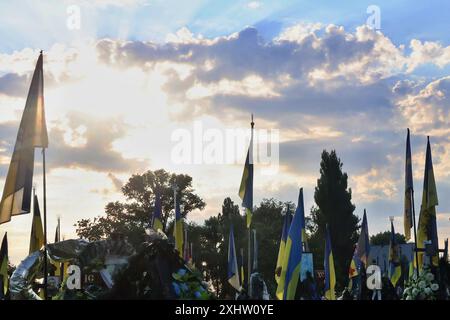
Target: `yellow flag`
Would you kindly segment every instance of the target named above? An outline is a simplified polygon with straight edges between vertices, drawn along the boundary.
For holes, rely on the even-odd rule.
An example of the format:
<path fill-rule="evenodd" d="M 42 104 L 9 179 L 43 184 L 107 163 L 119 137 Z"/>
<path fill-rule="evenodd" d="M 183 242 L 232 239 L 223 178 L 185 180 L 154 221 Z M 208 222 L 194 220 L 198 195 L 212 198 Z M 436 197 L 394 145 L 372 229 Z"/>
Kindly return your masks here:
<path fill-rule="evenodd" d="M 12 216 L 29 213 L 31 208 L 31 200 L 32 184 L 34 164 L 34 148 L 39 147 L 44 148 L 48 148 L 48 139 L 45 119 L 43 89 L 44 85 L 43 78 L 43 57 L 41 52 L 33 76 L 25 107 L 20 124 L 12 157 L 8 171 L 0 204 L 0 224 L 10 221 Z"/>

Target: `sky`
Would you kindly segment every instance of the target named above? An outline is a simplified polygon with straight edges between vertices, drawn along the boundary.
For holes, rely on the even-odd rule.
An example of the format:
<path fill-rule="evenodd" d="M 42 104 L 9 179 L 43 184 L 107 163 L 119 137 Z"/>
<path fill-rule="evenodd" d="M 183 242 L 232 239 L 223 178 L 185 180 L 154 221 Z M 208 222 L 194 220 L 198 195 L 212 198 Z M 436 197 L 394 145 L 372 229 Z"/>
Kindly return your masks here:
<path fill-rule="evenodd" d="M 266 139 L 261 132 L 276 133 L 277 143 L 273 145 L 272 160 L 278 164 L 277 170 L 271 171 L 262 163 L 255 163 L 254 204 L 267 197 L 295 203 L 299 187 L 304 187 L 305 207 L 312 208 L 314 188 L 319 175 L 320 153 L 334 148 L 342 159 L 358 217 L 367 209 L 370 234 L 389 230 L 389 217 L 394 215 L 396 231 L 402 232 L 406 127 L 411 129 L 416 209 L 420 208 L 427 134 L 430 138 L 439 200 L 437 214 L 439 235 L 441 242 L 450 235 L 450 201 L 446 196 L 450 190 L 450 141 L 449 137 L 450 67 L 449 3 L 442 1 L 286 1 L 179 1 L 125 0 L 33 1 L 0 1 L 0 186 L 3 186 L 33 70 L 40 50 L 44 50 L 45 104 L 49 136 L 47 188 L 48 192 L 48 234 L 52 240 L 57 218 L 61 217 L 62 235 L 67 239 L 76 237 L 74 225 L 77 220 L 103 215 L 105 203 L 123 199 L 120 188 L 132 174 L 163 168 L 167 171 L 192 175 L 195 190 L 207 204 L 205 210 L 192 212 L 187 219 L 199 223 L 219 212 L 224 198 L 229 196 L 239 204 L 238 190 L 245 158 L 245 145 L 234 154 L 224 147 L 222 156 L 230 161 L 195 161 L 196 143 L 204 147 L 216 138 L 238 129 L 248 133 L 250 114 L 254 114 L 259 148 L 264 149 Z M 27 255 L 32 215 L 23 215 L 0 227 L 0 234 L 8 232 L 11 259 L 15 264 Z M 184 163 L 174 153 L 180 132 L 193 146 Z M 34 184 L 42 204 L 42 171 L 40 152 L 36 152 Z"/>

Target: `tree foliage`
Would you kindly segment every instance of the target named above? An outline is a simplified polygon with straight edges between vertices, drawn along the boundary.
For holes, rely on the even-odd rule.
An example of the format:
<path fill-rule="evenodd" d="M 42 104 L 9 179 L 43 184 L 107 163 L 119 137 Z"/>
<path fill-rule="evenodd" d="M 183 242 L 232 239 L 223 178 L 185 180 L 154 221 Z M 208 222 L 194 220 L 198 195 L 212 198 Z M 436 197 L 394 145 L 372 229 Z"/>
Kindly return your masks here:
<path fill-rule="evenodd" d="M 122 202 L 117 201 L 108 203 L 105 208 L 106 215 L 96 217 L 92 219 L 85 219 L 79 220 L 75 226 L 78 236 L 92 241 L 101 239 L 107 237 L 116 231 L 127 235 L 131 243 L 141 243 L 144 236 L 145 230 L 150 224 L 154 209 L 156 189 L 160 191 L 162 206 L 162 222 L 165 230 L 167 231 L 169 223 L 174 218 L 174 194 L 172 186 L 175 182 L 178 187 L 178 191 L 177 196 L 180 200 L 183 218 L 187 216 L 190 211 L 197 209 L 202 209 L 206 206 L 204 202 L 196 193 L 192 186 L 192 179 L 189 175 L 169 173 L 162 169 L 154 171 L 148 171 L 142 174 L 135 174 L 130 177 L 128 181 L 122 188 L 126 201 Z"/>
<path fill-rule="evenodd" d="M 345 284 L 348 278 L 348 268 L 358 236 L 357 232 L 358 228 L 359 219 L 354 213 L 355 207 L 351 201 L 352 195 L 351 188 L 348 188 L 348 175 L 342 171 L 343 164 L 334 150 L 330 152 L 324 150 L 321 155 L 320 172 L 320 177 L 317 181 L 317 186 L 315 187 L 314 198 L 316 205 L 311 210 L 311 225 L 308 230 L 313 231 L 310 241 L 310 247 L 314 253 L 314 259 L 316 267 L 323 268 L 323 263 L 325 236 L 326 225 L 329 224 L 337 281 L 337 289 L 341 289 Z"/>
<path fill-rule="evenodd" d="M 384 246 L 389 245 L 391 237 L 391 232 L 389 231 L 383 231 L 385 232 L 380 232 L 370 237 L 370 244 L 373 245 Z M 395 238 L 397 242 L 397 244 L 405 244 L 406 242 L 405 236 L 399 233 L 395 233 Z"/>

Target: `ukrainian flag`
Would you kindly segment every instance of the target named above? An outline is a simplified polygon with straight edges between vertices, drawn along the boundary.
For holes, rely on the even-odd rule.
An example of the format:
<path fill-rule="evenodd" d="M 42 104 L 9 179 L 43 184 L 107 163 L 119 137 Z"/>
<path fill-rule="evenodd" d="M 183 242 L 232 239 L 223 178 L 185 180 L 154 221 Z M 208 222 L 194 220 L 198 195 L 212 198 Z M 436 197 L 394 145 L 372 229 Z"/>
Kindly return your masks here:
<path fill-rule="evenodd" d="M 252 115 L 251 130 L 251 138 L 245 164 L 240 187 L 239 192 L 239 196 L 242 200 L 242 206 L 246 208 L 246 212 L 247 228 L 250 228 L 251 224 L 252 217 L 253 203 L 253 178 L 254 174 L 253 155 L 253 129 L 254 125 L 253 121 L 253 117 Z"/>
<path fill-rule="evenodd" d="M 354 289 L 353 286 L 353 278 L 357 277 L 359 275 L 359 271 L 360 264 L 356 255 L 356 249 L 355 252 L 351 260 L 349 269 L 348 274 L 349 277 L 348 290 L 351 291 Z"/>
<path fill-rule="evenodd" d="M 9 286 L 8 269 L 8 248 L 7 233 L 5 233 L 5 234 L 2 241 L 0 252 L 0 277 L 3 296 L 7 294 Z"/>
<path fill-rule="evenodd" d="M 241 291 L 241 286 L 239 278 L 239 273 L 237 257 L 235 247 L 233 227 L 231 224 L 230 229 L 228 248 L 228 266 L 227 279 L 231 286 L 233 286 L 237 291 Z"/>
<path fill-rule="evenodd" d="M 13 153 L 7 175 L 0 204 L 0 224 L 10 221 L 12 216 L 29 213 L 31 211 L 32 185 L 34 165 L 34 151 L 35 147 L 48 148 L 48 140 L 44 109 L 43 82 L 43 57 L 41 53 L 38 59 L 31 83 L 19 128 Z"/>
<path fill-rule="evenodd" d="M 35 194 L 34 199 L 34 208 L 32 226 L 30 238 L 29 253 L 30 254 L 36 251 L 39 251 L 44 245 L 44 236 L 42 220 L 41 219 L 39 205 L 37 196 Z"/>
<path fill-rule="evenodd" d="M 401 268 L 398 245 L 395 238 L 395 232 L 393 224 L 393 222 L 391 222 L 391 236 L 390 241 L 389 262 L 389 266 L 388 275 L 391 282 L 394 287 L 395 287 L 397 283 L 401 276 Z"/>
<path fill-rule="evenodd" d="M 292 220 L 292 216 L 288 205 L 286 213 L 283 220 L 283 225 L 281 238 L 276 267 L 275 274 L 275 279 L 278 284 L 279 282 L 282 267 L 285 249 L 287 239 L 290 226 Z M 281 295 L 280 300 L 282 297 Z"/>
<path fill-rule="evenodd" d="M 328 300 L 336 300 L 335 291 L 336 278 L 335 273 L 334 262 L 332 250 L 330 234 L 328 226 L 326 228 L 326 234 L 325 255 L 324 259 L 325 277 L 325 298 Z"/>
<path fill-rule="evenodd" d="M 183 224 L 183 220 L 181 214 L 180 206 L 179 201 L 178 199 L 175 199 L 175 218 L 174 229 L 175 245 L 175 249 L 179 251 L 178 252 L 180 257 L 183 258 L 183 245 L 184 239 Z"/>
<path fill-rule="evenodd" d="M 366 211 L 364 208 L 363 220 L 362 222 L 360 235 L 358 240 L 357 249 L 357 255 L 358 259 L 362 261 L 364 264 L 367 269 L 368 263 L 368 259 L 370 251 L 370 247 L 368 229 L 368 225 L 366 213 Z"/>
<path fill-rule="evenodd" d="M 411 229 L 413 226 L 413 218 L 412 213 L 413 201 L 412 197 L 413 193 L 413 183 L 412 162 L 411 155 L 410 136 L 410 132 L 408 128 L 407 130 L 406 152 L 405 173 L 405 187 L 404 210 L 404 227 L 405 239 L 408 240 L 411 238 Z"/>
<path fill-rule="evenodd" d="M 155 195 L 155 201 L 153 217 L 152 222 L 152 228 L 156 231 L 160 230 L 163 231 L 163 227 L 161 219 L 162 213 L 162 208 L 160 192 L 156 190 Z"/>
<path fill-rule="evenodd" d="M 279 280 L 276 294 L 279 299 L 288 300 L 294 300 L 297 286 L 300 276 L 300 272 L 302 252 L 302 215 L 304 215 L 303 192 L 302 187 L 299 194 L 298 205 L 290 227 L 285 247 L 282 267 L 280 279 Z"/>
<path fill-rule="evenodd" d="M 436 216 L 436 207 L 438 204 L 438 200 L 436 187 L 433 168 L 430 143 L 429 137 L 428 136 L 426 155 L 423 189 L 423 193 L 417 233 L 418 238 L 418 242 L 417 244 L 418 248 L 424 248 L 424 241 L 431 241 L 436 253 L 432 258 L 432 264 L 437 267 L 438 263 L 438 242 Z M 422 267 L 423 263 L 423 252 L 419 252 L 419 271 Z"/>

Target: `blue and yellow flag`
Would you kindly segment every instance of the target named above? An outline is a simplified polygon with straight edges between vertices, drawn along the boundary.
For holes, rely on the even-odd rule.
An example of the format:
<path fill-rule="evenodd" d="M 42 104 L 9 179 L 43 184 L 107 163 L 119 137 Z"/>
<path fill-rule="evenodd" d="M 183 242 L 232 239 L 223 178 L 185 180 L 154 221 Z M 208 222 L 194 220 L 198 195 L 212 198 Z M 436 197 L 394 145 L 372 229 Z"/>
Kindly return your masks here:
<path fill-rule="evenodd" d="M 406 152 L 405 173 L 405 186 L 404 209 L 404 227 L 405 239 L 407 240 L 411 239 L 411 229 L 413 226 L 413 210 L 412 212 L 413 204 L 413 184 L 412 161 L 411 155 L 410 136 L 410 132 L 407 128 Z"/>
<path fill-rule="evenodd" d="M 19 128 L 13 153 L 7 175 L 0 204 L 0 224 L 10 221 L 12 216 L 29 213 L 31 210 L 32 186 L 34 163 L 34 151 L 35 147 L 48 148 L 48 140 L 44 109 L 43 81 L 43 55 L 41 53 L 38 59 L 31 83 Z"/>
<path fill-rule="evenodd" d="M 183 225 L 183 221 L 181 213 L 179 199 L 178 200 L 175 194 L 175 215 L 174 232 L 175 244 L 175 248 L 178 252 L 180 257 L 183 258 L 183 248 L 184 236 Z"/>
<path fill-rule="evenodd" d="M 324 289 L 325 293 L 325 298 L 328 300 L 336 300 L 335 291 L 336 278 L 335 273 L 333 254 L 332 250 L 330 234 L 328 226 L 326 228 L 326 233 L 325 254 L 324 258 L 325 280 L 325 285 Z"/>
<path fill-rule="evenodd" d="M 253 207 L 253 178 L 254 174 L 253 155 L 253 129 L 254 125 L 253 120 L 253 116 L 252 114 L 251 131 L 251 138 L 243 173 L 240 187 L 239 192 L 239 196 L 242 200 L 242 205 L 246 210 L 246 214 L 247 228 L 250 228 L 251 224 Z"/>
<path fill-rule="evenodd" d="M 389 253 L 389 266 L 388 275 L 391 282 L 394 287 L 396 287 L 396 285 L 401 276 L 401 267 L 399 251 L 399 247 L 395 237 L 395 232 L 393 224 L 393 222 L 391 222 L 391 233 Z"/>
<path fill-rule="evenodd" d="M 237 291 L 241 291 L 241 286 L 239 278 L 239 273 L 237 257 L 235 247 L 233 227 L 233 225 L 230 225 L 230 230 L 228 248 L 228 260 L 227 279 L 231 286 L 237 290 Z"/>
<path fill-rule="evenodd" d="M 431 241 L 436 253 L 432 258 L 432 264 L 437 267 L 438 263 L 438 241 L 436 217 L 436 207 L 438 204 L 438 200 L 434 174 L 432 161 L 430 141 L 428 136 L 425 166 L 423 188 L 422 202 L 421 207 L 417 231 L 418 238 L 418 242 L 417 244 L 418 248 L 424 248 L 424 241 Z M 423 252 L 419 252 L 419 271 L 422 267 L 423 263 Z"/>
<path fill-rule="evenodd" d="M 364 209 L 363 219 L 361 227 L 361 231 L 359 237 L 357 247 L 357 256 L 364 264 L 367 269 L 368 263 L 368 259 L 370 251 L 369 235 L 368 230 L 368 225 L 367 221 L 366 210 Z"/>
<path fill-rule="evenodd" d="M 34 195 L 34 208 L 32 226 L 30 238 L 29 253 L 30 254 L 36 251 L 39 251 L 44 245 L 44 235 L 43 226 L 41 218 L 39 206 L 38 199 L 36 195 Z"/>
<path fill-rule="evenodd" d="M 160 230 L 164 232 L 163 227 L 161 219 L 162 214 L 162 210 L 161 197 L 160 192 L 157 190 L 155 193 L 155 201 L 154 210 L 152 218 L 152 228 L 156 231 Z"/>
<path fill-rule="evenodd" d="M 8 267 L 9 262 L 8 257 L 8 248 L 7 233 L 5 233 L 5 234 L 2 241 L 0 252 L 0 278 L 1 282 L 2 294 L 4 296 L 7 294 L 9 286 Z"/>
<path fill-rule="evenodd" d="M 290 210 L 289 205 L 287 205 L 287 209 L 283 221 L 282 233 L 281 237 L 280 244 L 277 261 L 275 272 L 275 279 L 278 284 L 279 282 L 280 277 L 284 256 L 285 248 L 292 217 Z M 282 294 L 281 296 L 280 300 L 281 298 L 282 300 Z"/>
<path fill-rule="evenodd" d="M 292 222 L 290 226 L 285 248 L 281 273 L 276 293 L 278 299 L 289 300 L 294 300 L 297 286 L 300 276 L 300 272 L 302 252 L 302 215 L 304 215 L 303 190 L 301 187 L 299 194 L 298 205 L 293 218 Z"/>
<path fill-rule="evenodd" d="M 353 291 L 354 287 L 354 284 L 353 279 L 359 276 L 360 261 L 357 256 L 357 248 L 355 248 L 355 251 L 353 256 L 351 260 L 348 272 L 349 279 L 348 288 L 349 291 Z"/>

